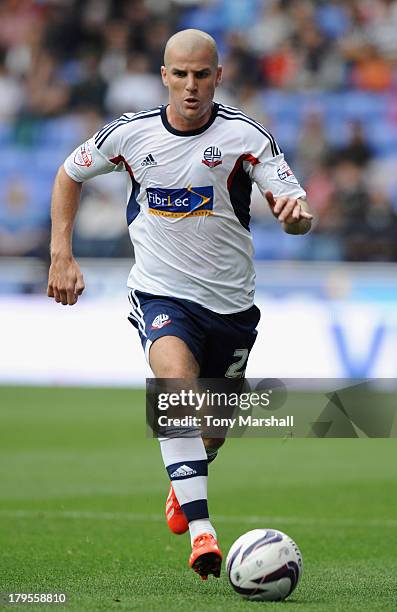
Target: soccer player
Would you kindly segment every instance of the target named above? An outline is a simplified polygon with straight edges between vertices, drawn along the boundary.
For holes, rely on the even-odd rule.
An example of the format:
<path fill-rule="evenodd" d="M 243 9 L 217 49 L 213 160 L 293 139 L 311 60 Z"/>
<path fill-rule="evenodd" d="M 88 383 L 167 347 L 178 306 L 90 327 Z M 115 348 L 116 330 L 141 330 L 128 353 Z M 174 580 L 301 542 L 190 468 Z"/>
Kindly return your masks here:
<path fill-rule="evenodd" d="M 261 125 L 238 109 L 213 102 L 214 94 L 222 74 L 215 42 L 208 34 L 197 30 L 184 30 L 171 37 L 166 46 L 161 76 L 169 92 L 169 105 L 131 114 L 127 113 L 107 125 L 73 152 L 59 169 L 53 190 L 52 213 L 51 267 L 49 272 L 48 295 L 64 305 L 74 305 L 84 289 L 83 276 L 71 250 L 72 230 L 83 182 L 97 175 L 117 171 L 126 171 L 129 183 L 127 221 L 136 259 L 128 279 L 131 312 L 129 318 L 138 331 L 150 367 L 157 378 L 243 378 L 248 357 L 255 340 L 260 313 L 254 302 L 255 280 L 252 239 L 250 232 L 250 195 L 253 181 L 258 185 L 274 215 L 289 234 L 304 234 L 309 231 L 312 218 L 305 200 L 305 194 L 286 162 L 274 137 Z M 223 440 L 184 436 L 160 438 L 161 453 L 172 485 L 166 504 L 167 523 L 174 533 L 190 532 L 192 548 L 189 564 L 205 580 L 209 574 L 219 576 L 222 556 L 208 512 L 207 495 L 208 463 L 214 459 Z"/>

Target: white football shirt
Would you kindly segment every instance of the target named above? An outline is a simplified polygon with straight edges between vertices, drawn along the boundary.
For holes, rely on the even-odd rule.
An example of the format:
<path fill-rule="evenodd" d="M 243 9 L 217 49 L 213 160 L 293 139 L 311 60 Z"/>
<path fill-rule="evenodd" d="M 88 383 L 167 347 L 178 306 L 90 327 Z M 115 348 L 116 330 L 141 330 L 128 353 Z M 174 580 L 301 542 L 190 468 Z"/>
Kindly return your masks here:
<path fill-rule="evenodd" d="M 305 193 L 294 176 L 272 135 L 261 125 L 238 109 L 214 103 L 212 115 L 206 125 L 191 131 L 178 131 L 168 123 L 165 106 L 133 114 L 126 114 L 107 125 L 70 155 L 64 163 L 65 172 L 75 181 L 82 182 L 97 175 L 117 170 L 129 173 L 127 221 L 135 252 L 135 261 L 128 279 L 128 286 L 148 293 L 192 300 L 215 312 L 226 314 L 247 310 L 253 304 L 255 288 L 252 239 L 249 228 L 252 182 L 256 182 L 261 192 L 272 191 L 275 196 L 303 197 Z"/>

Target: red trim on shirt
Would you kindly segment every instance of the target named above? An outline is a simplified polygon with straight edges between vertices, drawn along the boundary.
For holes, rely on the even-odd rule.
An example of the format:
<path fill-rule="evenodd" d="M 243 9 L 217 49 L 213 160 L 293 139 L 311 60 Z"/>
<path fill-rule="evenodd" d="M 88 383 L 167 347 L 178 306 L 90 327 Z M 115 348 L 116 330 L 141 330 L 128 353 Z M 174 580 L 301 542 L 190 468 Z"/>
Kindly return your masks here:
<path fill-rule="evenodd" d="M 258 165 L 256 164 L 260 163 L 258 159 L 250 153 L 245 153 L 247 154 L 242 154 L 237 160 L 227 180 L 227 186 L 230 191 L 230 187 L 235 174 L 241 166 L 243 162 L 243 161 L 247 161 L 253 165 Z"/>
<path fill-rule="evenodd" d="M 117 165 L 121 162 L 123 162 L 126 170 L 130 175 L 132 177 L 134 176 L 133 172 L 130 166 L 123 156 L 121 155 L 119 155 L 115 157 L 110 159 L 110 162 L 115 163 L 113 164 Z"/>

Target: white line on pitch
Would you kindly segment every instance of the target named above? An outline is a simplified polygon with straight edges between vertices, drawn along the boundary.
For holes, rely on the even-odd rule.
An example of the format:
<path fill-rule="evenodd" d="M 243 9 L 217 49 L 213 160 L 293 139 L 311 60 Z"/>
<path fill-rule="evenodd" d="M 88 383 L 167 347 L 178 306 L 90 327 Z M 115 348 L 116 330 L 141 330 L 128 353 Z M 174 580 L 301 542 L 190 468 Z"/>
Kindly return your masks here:
<path fill-rule="evenodd" d="M 397 528 L 397 520 L 389 519 L 382 520 L 376 519 L 338 518 L 322 518 L 248 515 L 234 516 L 219 515 L 213 514 L 214 522 L 225 523 L 234 523 L 258 525 L 262 525 L 278 523 L 307 526 L 324 525 L 331 525 L 345 527 L 353 526 L 384 527 Z M 155 514 L 120 512 L 63 511 L 18 510 L 0 510 L 0 516 L 12 518 L 34 518 L 92 520 L 112 521 L 153 522 L 161 522 L 165 521 L 165 517 L 160 514 Z"/>

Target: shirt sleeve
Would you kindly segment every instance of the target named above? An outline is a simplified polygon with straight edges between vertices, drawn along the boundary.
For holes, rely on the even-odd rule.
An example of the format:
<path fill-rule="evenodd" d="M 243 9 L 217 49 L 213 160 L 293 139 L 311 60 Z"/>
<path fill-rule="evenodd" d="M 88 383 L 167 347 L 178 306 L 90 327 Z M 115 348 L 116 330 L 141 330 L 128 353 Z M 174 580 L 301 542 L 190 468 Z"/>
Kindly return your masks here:
<path fill-rule="evenodd" d="M 122 150 L 120 134 L 121 130 L 115 129 L 121 125 L 120 120 L 116 120 L 100 130 L 91 138 L 76 148 L 67 158 L 64 163 L 64 168 L 69 177 L 78 182 L 82 182 L 99 175 L 109 173 L 113 171 L 122 171 L 127 170 L 127 165 L 124 159 Z"/>
<path fill-rule="evenodd" d="M 261 126 L 262 130 L 252 128 L 249 140 L 249 149 L 251 153 L 249 160 L 244 162 L 244 168 L 251 178 L 251 180 L 257 184 L 260 191 L 264 195 L 266 191 L 271 191 L 275 197 L 287 196 L 296 198 L 301 197 L 305 197 L 306 193 L 299 183 L 293 172 L 289 166 L 274 137 Z"/>

